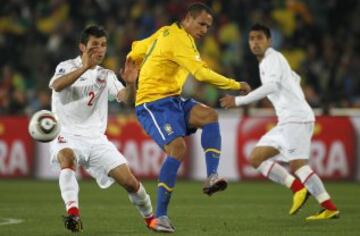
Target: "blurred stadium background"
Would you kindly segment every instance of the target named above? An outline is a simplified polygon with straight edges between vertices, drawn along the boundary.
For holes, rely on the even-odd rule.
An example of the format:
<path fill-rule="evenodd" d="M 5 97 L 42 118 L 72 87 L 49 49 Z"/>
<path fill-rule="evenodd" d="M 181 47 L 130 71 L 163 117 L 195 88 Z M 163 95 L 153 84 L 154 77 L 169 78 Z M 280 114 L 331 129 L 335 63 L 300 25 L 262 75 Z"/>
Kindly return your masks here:
<path fill-rule="evenodd" d="M 251 149 L 260 136 L 275 124 L 271 106 L 266 99 L 246 107 L 227 111 L 219 110 L 223 141 L 223 157 L 220 169 L 221 174 L 234 181 L 228 192 L 211 200 L 205 199 L 200 195 L 201 183 L 189 180 L 204 180 L 205 168 L 198 134 L 188 139 L 189 152 L 180 174 L 184 180 L 179 183 L 179 190 L 173 199 L 172 212 L 180 235 L 302 235 L 356 235 L 360 228 L 355 222 L 359 219 L 360 143 L 360 2 L 356 0 L 214 0 L 205 2 L 216 12 L 214 24 L 208 36 L 198 44 L 202 57 L 214 70 L 240 80 L 245 80 L 255 88 L 260 84 L 257 61 L 250 53 L 247 43 L 248 28 L 255 22 L 262 22 L 271 27 L 273 47 L 283 52 L 293 68 L 302 76 L 302 85 L 307 99 L 318 116 L 312 148 L 312 166 L 325 181 L 344 215 L 341 221 L 308 226 L 301 221 L 305 215 L 290 220 L 286 214 L 288 205 L 280 205 L 279 199 L 289 204 L 289 195 L 278 186 L 266 182 L 248 165 L 247 158 Z M 49 80 L 58 62 L 78 56 L 78 37 L 81 30 L 88 24 L 102 24 L 109 33 L 108 51 L 104 66 L 116 71 L 120 69 L 133 41 L 150 35 L 159 27 L 173 22 L 181 17 L 185 8 L 193 0 L 45 0 L 4 0 L 0 6 L 0 235 L 64 235 L 58 217 L 63 209 L 56 183 L 33 180 L 56 180 L 58 172 L 49 166 L 47 144 L 34 143 L 27 133 L 28 117 L 37 110 L 50 108 Z M 146 136 L 138 125 L 132 109 L 111 102 L 109 127 L 107 132 L 110 138 L 125 155 L 134 171 L 141 179 L 150 179 L 146 184 L 155 200 L 155 180 L 164 156 L 160 149 Z M 100 193 L 93 182 L 84 182 L 82 195 L 84 211 L 88 218 L 85 224 L 90 229 L 89 235 L 141 235 L 146 233 L 139 222 L 136 213 L 127 202 L 125 194 L 118 194 L 111 190 Z M 190 77 L 184 88 L 184 96 L 190 96 L 219 109 L 218 99 L 225 93 L 209 85 L 198 83 Z M 112 211 L 101 216 L 105 223 L 98 226 L 97 211 Z M 116 211 L 107 201 L 116 203 L 118 197 L 123 202 Z M 21 219 L 21 224 L 7 224 L 9 218 Z M 317 207 L 314 203 L 304 211 L 309 214 Z M 87 174 L 79 169 L 79 177 L 88 178 Z M 130 228 L 117 223 L 117 216 Z M 44 230 L 44 221 L 52 229 Z M 198 208 L 194 213 L 187 208 Z M 187 229 L 191 224 L 195 225 L 194 229 Z M 263 222 L 261 228 L 256 222 Z M 224 215 L 220 221 L 218 215 Z"/>

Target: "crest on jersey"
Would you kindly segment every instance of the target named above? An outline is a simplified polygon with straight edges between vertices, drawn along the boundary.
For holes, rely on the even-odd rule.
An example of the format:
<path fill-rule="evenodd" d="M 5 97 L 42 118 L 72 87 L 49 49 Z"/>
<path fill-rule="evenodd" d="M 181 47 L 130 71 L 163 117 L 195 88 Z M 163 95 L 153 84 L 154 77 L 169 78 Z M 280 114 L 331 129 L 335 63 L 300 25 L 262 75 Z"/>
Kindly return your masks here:
<path fill-rule="evenodd" d="M 67 143 L 67 141 L 64 136 L 59 135 L 57 139 L 58 143 Z"/>
<path fill-rule="evenodd" d="M 170 124 L 168 123 L 167 122 L 164 126 L 164 129 L 168 135 L 169 135 L 173 134 L 173 130 Z"/>

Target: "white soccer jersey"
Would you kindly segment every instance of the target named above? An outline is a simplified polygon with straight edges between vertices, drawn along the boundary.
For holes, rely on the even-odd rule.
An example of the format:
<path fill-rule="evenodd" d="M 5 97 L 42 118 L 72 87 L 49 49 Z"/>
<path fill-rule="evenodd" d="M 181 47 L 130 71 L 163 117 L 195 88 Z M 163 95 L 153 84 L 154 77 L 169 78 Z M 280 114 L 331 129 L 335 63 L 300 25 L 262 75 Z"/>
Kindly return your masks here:
<path fill-rule="evenodd" d="M 291 69 L 287 61 L 283 55 L 272 48 L 268 48 L 265 53 L 265 56 L 259 65 L 260 72 L 260 76 L 262 84 L 271 83 L 275 83 L 277 87 L 276 91 L 268 95 L 268 99 L 272 102 L 280 123 L 289 122 L 307 122 L 315 120 L 313 111 L 305 99 L 300 83 L 300 76 L 293 71 Z"/>
<path fill-rule="evenodd" d="M 108 100 L 116 98 L 119 91 L 125 87 L 119 81 L 113 71 L 97 66 L 93 69 L 89 69 L 84 73 L 70 86 L 59 92 L 52 90 L 52 111 L 56 113 L 60 121 L 63 132 L 71 134 L 92 137 L 97 137 L 103 135 L 107 127 L 108 109 Z M 51 79 L 49 85 L 50 89 L 53 82 L 58 78 L 82 66 L 81 58 L 77 57 L 60 63 L 57 67 L 54 75 Z"/>

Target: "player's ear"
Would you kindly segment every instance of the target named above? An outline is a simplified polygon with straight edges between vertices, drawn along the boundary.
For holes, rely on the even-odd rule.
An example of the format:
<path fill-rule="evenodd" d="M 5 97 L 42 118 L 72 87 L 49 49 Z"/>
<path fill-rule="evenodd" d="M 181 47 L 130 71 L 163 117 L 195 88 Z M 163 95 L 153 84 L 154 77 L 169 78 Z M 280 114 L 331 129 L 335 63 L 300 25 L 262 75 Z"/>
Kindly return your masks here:
<path fill-rule="evenodd" d="M 186 22 L 189 22 L 193 17 L 190 12 L 187 12 L 184 18 L 185 23 Z"/>
<path fill-rule="evenodd" d="M 79 44 L 79 48 L 82 54 L 83 53 L 86 51 L 86 46 L 84 44 L 80 43 Z"/>

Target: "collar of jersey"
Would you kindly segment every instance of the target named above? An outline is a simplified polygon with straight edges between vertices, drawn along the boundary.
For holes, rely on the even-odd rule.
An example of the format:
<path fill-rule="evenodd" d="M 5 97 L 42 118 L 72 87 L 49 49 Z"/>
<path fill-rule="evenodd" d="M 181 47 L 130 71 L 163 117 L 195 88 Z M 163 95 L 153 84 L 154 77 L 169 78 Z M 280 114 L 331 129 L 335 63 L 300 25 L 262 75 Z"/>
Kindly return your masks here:
<path fill-rule="evenodd" d="M 265 57 L 269 55 L 273 50 L 272 47 L 270 47 L 266 49 L 265 53 Z"/>

